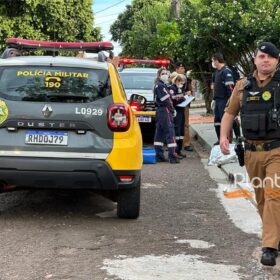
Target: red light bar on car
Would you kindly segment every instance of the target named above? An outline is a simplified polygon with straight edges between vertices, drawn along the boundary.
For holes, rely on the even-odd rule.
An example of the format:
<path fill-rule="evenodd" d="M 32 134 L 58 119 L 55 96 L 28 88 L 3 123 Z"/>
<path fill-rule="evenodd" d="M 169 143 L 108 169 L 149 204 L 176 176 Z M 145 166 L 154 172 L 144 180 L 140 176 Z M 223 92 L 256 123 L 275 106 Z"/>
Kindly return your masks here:
<path fill-rule="evenodd" d="M 31 40 L 16 38 L 7 38 L 6 43 L 9 47 L 24 50 L 34 50 L 39 49 L 52 51 L 56 50 L 82 51 L 95 52 L 110 50 L 113 50 L 113 46 L 111 42 L 57 42 L 47 41 Z"/>
<path fill-rule="evenodd" d="M 170 64 L 170 60 L 165 59 L 159 60 L 153 60 L 139 59 L 135 59 L 123 58 L 121 59 L 120 60 L 120 64 L 126 65 L 129 64 L 155 64 L 164 66 L 168 66 Z"/>

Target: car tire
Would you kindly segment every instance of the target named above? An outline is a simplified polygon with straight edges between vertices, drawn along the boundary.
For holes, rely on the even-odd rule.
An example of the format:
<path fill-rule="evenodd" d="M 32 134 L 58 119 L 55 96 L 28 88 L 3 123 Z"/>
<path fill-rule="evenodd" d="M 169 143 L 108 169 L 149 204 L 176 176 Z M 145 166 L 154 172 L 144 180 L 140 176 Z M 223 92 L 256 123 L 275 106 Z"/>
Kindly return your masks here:
<path fill-rule="evenodd" d="M 117 215 L 119 218 L 130 219 L 136 219 L 139 217 L 140 209 L 140 191 L 141 179 L 140 176 L 134 187 L 130 189 L 127 189 L 119 191 L 117 202 Z"/>

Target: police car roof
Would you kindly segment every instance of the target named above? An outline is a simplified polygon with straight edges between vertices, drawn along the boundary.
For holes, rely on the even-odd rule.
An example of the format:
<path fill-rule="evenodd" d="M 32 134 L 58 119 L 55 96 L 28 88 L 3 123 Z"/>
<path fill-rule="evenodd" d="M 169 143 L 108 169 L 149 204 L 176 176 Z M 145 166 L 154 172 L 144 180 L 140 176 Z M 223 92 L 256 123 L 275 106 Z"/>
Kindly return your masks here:
<path fill-rule="evenodd" d="M 144 68 L 138 67 L 140 68 L 124 68 L 120 73 L 128 72 L 131 73 L 157 73 L 158 69 L 159 68 L 146 68 L 142 67 Z"/>
<path fill-rule="evenodd" d="M 102 69 L 106 70 L 108 69 L 108 65 L 104 62 L 100 62 L 90 59 L 72 57 L 54 56 L 56 57 L 48 56 L 18 56 L 16 57 L 12 57 L 4 59 L 0 59 L 0 66 L 25 66 L 23 65 L 30 66 L 34 65 L 41 66 L 50 66 L 50 64 L 53 66 L 76 67 L 79 68 L 87 68 Z"/>

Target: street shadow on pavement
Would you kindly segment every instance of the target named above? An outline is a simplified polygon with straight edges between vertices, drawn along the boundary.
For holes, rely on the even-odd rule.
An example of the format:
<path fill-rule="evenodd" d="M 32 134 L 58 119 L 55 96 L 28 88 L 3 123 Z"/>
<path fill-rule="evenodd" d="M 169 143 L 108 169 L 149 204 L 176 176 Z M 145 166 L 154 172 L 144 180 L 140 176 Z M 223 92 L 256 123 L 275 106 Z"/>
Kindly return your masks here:
<path fill-rule="evenodd" d="M 66 215 L 79 217 L 80 216 L 93 218 L 97 214 L 106 211 L 113 211 L 117 206 L 110 200 L 96 193 L 90 191 L 70 190 L 33 190 L 31 191 L 17 191 L 0 194 L 0 217 L 13 218 L 21 217 L 25 216 L 29 218 L 33 216 L 54 217 L 62 217 Z"/>

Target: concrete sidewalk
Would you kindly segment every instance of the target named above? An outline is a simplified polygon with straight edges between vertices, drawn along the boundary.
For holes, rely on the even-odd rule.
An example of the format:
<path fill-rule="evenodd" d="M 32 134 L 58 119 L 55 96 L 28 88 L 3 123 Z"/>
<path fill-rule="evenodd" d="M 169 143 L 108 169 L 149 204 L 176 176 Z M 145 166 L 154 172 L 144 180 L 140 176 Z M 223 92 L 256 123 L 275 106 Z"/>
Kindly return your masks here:
<path fill-rule="evenodd" d="M 190 128 L 192 137 L 197 140 L 200 144 L 206 148 L 210 156 L 211 149 L 213 148 L 213 144 L 217 141 L 217 137 L 215 132 L 213 120 L 213 116 L 203 116 L 203 114 L 190 114 Z M 235 178 L 235 183 L 239 188 L 249 190 L 253 192 L 253 188 L 249 182 L 248 176 L 245 167 L 241 167 L 238 162 L 224 164 L 220 166 L 221 170 L 226 174 L 229 180 L 229 185 Z M 256 205 L 254 199 L 251 200 L 252 204 Z"/>
<path fill-rule="evenodd" d="M 212 116 L 208 117 L 203 117 L 191 116 L 190 119 L 190 125 L 192 137 L 198 141 L 202 145 L 206 148 L 210 155 L 211 149 L 212 149 L 214 145 L 213 144 L 217 141 L 217 137 L 215 131 L 213 122 L 213 118 Z M 240 167 L 238 162 L 234 162 L 236 163 L 231 163 L 222 165 L 221 168 L 225 171 L 223 172 L 230 173 L 231 171 L 238 172 L 243 172 L 247 173 L 245 167 Z"/>
<path fill-rule="evenodd" d="M 233 185 L 241 189 L 248 190 L 253 194 L 253 198 L 244 198 L 251 203 L 250 204 L 254 206 L 255 211 L 251 211 L 251 208 L 247 208 L 248 202 L 245 206 L 242 199 L 227 199 L 223 193 L 223 189 L 220 188 L 218 183 L 218 195 L 222 202 L 230 218 L 238 228 L 245 232 L 253 232 L 258 235 L 261 240 L 262 226 L 261 220 L 257 212 L 254 190 L 249 181 L 245 167 L 240 167 L 238 162 L 221 165 L 220 169 L 226 174 L 228 178 L 233 175 L 242 174 L 242 178 L 247 178 L 247 180 L 243 182 L 238 182 Z M 214 143 L 218 140 L 214 128 L 213 116 L 204 117 L 205 113 L 205 109 L 199 111 L 194 109 L 190 114 L 190 128 L 192 136 L 195 140 L 191 141 L 197 141 L 210 153 Z M 267 273 L 267 279 L 279 279 L 280 263 L 279 256 L 276 265 L 276 266 L 270 269 L 265 268 Z M 261 248 L 257 247 L 252 256 L 259 262 L 261 255 Z M 215 166 L 209 166 L 209 169 L 215 168 Z M 232 185 L 231 184 L 229 179 L 228 186 Z"/>

